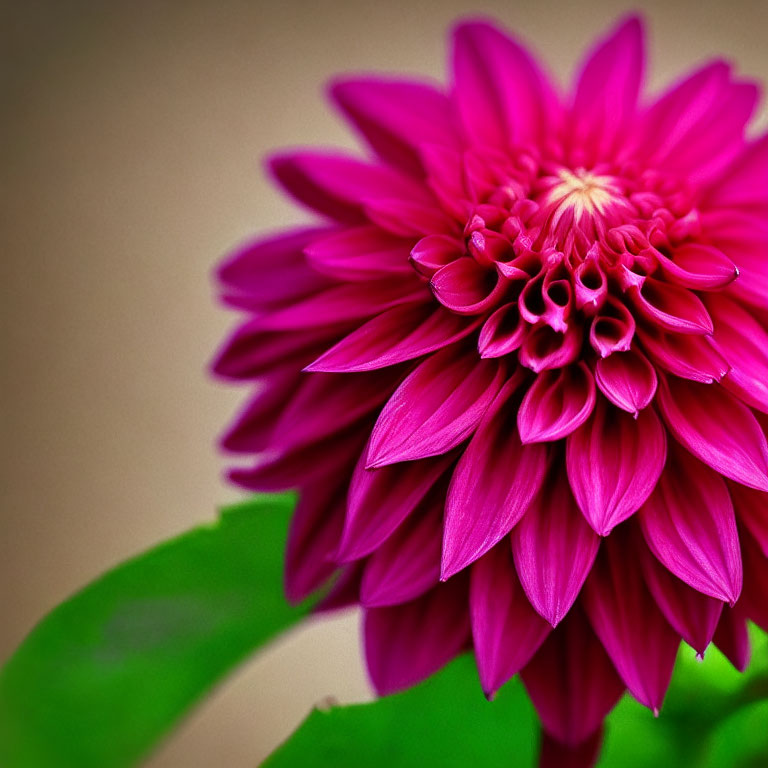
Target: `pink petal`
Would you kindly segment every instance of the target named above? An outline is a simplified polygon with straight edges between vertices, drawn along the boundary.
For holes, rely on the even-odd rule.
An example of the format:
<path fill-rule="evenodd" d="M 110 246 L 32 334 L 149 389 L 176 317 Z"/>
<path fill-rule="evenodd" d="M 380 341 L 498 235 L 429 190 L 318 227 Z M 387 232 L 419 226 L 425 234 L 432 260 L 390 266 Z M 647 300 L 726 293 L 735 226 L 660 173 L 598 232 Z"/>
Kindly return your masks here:
<path fill-rule="evenodd" d="M 664 333 L 653 327 L 641 327 L 637 328 L 637 334 L 644 350 L 656 366 L 682 378 L 709 384 L 721 380 L 729 370 L 728 364 L 719 352 L 715 350 L 709 337 Z"/>
<path fill-rule="evenodd" d="M 341 568 L 338 577 L 333 581 L 332 585 L 326 595 L 313 606 L 312 613 L 325 613 L 349 608 L 359 603 L 359 590 L 364 561 L 358 561 Z"/>
<path fill-rule="evenodd" d="M 712 597 L 733 604 L 741 591 L 742 573 L 738 533 L 731 499 L 722 477 L 698 461 L 678 445 L 672 444 L 668 453 L 667 464 L 657 487 L 640 512 L 639 517 L 644 536 L 654 555 L 673 573 L 693 588 Z"/>
<path fill-rule="evenodd" d="M 558 629 L 551 633 L 534 657 L 522 672 L 522 679 L 541 719 L 544 731 L 564 744 L 574 747 L 582 743 L 599 729 L 605 716 L 615 705 L 625 689 L 613 665 L 595 636 L 581 609 L 577 606 Z"/>
<path fill-rule="evenodd" d="M 517 305 L 513 302 L 502 306 L 494 312 L 484 323 L 479 334 L 478 348 L 481 358 L 491 358 L 504 356 L 518 349 L 522 344 L 527 331 L 527 326 L 521 319 Z"/>
<path fill-rule="evenodd" d="M 585 589 L 585 605 L 592 625 L 621 677 L 634 697 L 642 704 L 658 713 L 670 680 L 676 657 L 679 639 L 656 606 L 655 601 L 645 586 L 640 564 L 630 556 L 633 550 L 631 538 L 624 529 L 617 529 L 605 542 Z"/>
<path fill-rule="evenodd" d="M 442 577 L 447 578 L 462 569 L 482 555 L 510 531 L 527 509 L 541 485 L 546 463 L 546 452 L 543 445 L 522 446 L 518 436 L 515 421 L 516 391 L 520 385 L 521 376 L 515 376 L 506 383 L 488 410 L 460 459 L 452 477 L 446 502 L 442 562 Z"/>
<path fill-rule="evenodd" d="M 460 577 L 439 585 L 423 596 L 411 602 L 395 606 L 366 609 L 364 620 L 364 642 L 367 665 L 372 684 L 380 695 L 387 695 L 414 685 L 437 671 L 461 651 L 470 636 L 469 615 L 467 607 L 467 579 Z"/>
<path fill-rule="evenodd" d="M 653 490 L 663 469 L 666 456 L 666 435 L 658 417 L 652 409 L 643 410 L 636 419 L 620 411 L 615 410 L 599 398 L 592 418 L 567 438 L 566 462 L 569 481 L 576 500 L 588 523 L 601 536 L 607 536 L 615 526 L 633 514 L 646 500 Z"/>
<path fill-rule="evenodd" d="M 587 420 L 593 409 L 595 401 L 595 384 L 592 375 L 584 362 L 558 371 L 548 370 L 539 374 L 525 396 L 517 415 L 517 422 L 521 440 L 525 444 L 529 443 L 559 440 L 571 433 Z"/>
<path fill-rule="evenodd" d="M 648 549 L 644 542 L 638 541 L 636 545 L 639 549 L 645 581 L 658 606 L 673 629 L 702 656 L 712 640 L 724 606 L 723 602 L 696 591 L 671 574 Z"/>
<path fill-rule="evenodd" d="M 538 373 L 544 370 L 560 368 L 576 361 L 579 357 L 582 349 L 583 335 L 583 328 L 577 323 L 572 320 L 566 327 L 563 333 L 556 331 L 547 325 L 540 325 L 525 336 L 519 355 L 520 364 Z"/>
<path fill-rule="evenodd" d="M 446 235 L 437 234 L 435 235 L 428 235 L 420 240 L 413 248 L 410 255 L 412 266 L 423 276 L 430 278 L 443 267 L 454 262 L 465 254 L 465 245 L 456 238 Z"/>
<path fill-rule="evenodd" d="M 636 328 L 636 321 L 626 306 L 618 300 L 610 296 L 592 321 L 589 336 L 591 345 L 601 357 L 606 357 L 618 351 L 626 351 L 630 349 Z"/>
<path fill-rule="evenodd" d="M 607 158 L 635 116 L 639 92 L 644 69 L 643 30 L 639 17 L 630 17 L 613 30 L 588 56 L 582 68 L 576 88 L 573 112 L 573 121 L 569 129 L 572 133 L 575 152 L 584 151 L 584 156 L 578 153 L 575 159 L 581 164 Z"/>
<path fill-rule="evenodd" d="M 331 94 L 338 105 L 378 154 L 386 161 L 405 170 L 418 175 L 422 168 L 417 149 L 419 145 L 426 142 L 455 147 L 458 141 L 453 125 L 453 115 L 448 97 L 430 85 L 414 82 L 366 78 L 362 79 L 337 81 L 332 85 Z"/>
<path fill-rule="evenodd" d="M 418 366 L 405 380 L 391 397 L 382 410 L 371 436 L 368 460 L 369 468 L 446 453 L 472 435 L 486 410 L 502 386 L 506 371 L 494 361 L 478 361 L 475 353 L 446 349 L 433 354 Z"/>
<path fill-rule="evenodd" d="M 457 313 L 469 315 L 482 314 L 497 304 L 506 289 L 506 281 L 498 275 L 495 269 L 480 266 L 473 258 L 464 257 L 445 265 L 436 272 L 432 278 L 430 284 L 436 298 L 443 306 Z"/>
<path fill-rule="evenodd" d="M 639 411 L 647 407 L 654 397 L 657 386 L 657 377 L 653 367 L 644 355 L 636 349 L 631 349 L 626 352 L 617 352 L 596 362 L 595 379 L 598 386 L 605 396 L 615 405 L 625 411 L 637 415 Z"/>
<path fill-rule="evenodd" d="M 737 518 L 749 531 L 762 550 L 766 557 L 768 557 L 768 493 L 751 489 L 736 483 L 729 482 L 728 485 Z"/>
<path fill-rule="evenodd" d="M 372 222 L 388 232 L 401 237 L 418 237 L 436 232 L 452 233 L 458 230 L 456 223 L 442 210 L 434 199 L 416 200 L 400 196 L 378 196 L 374 197 L 365 197 L 361 200 L 367 217 Z"/>
<path fill-rule="evenodd" d="M 364 281 L 390 276 L 408 277 L 411 269 L 408 262 L 410 253 L 410 241 L 395 237 L 373 226 L 365 226 L 351 228 L 315 239 L 304 248 L 306 259 L 315 270 L 331 277 L 345 281 Z"/>
<path fill-rule="evenodd" d="M 741 532 L 742 551 L 744 566 L 744 588 L 742 598 L 738 605 L 743 606 L 744 614 L 762 629 L 768 632 L 768 602 L 765 597 L 768 592 L 768 559 L 754 540 L 746 531 Z"/>
<path fill-rule="evenodd" d="M 599 728 L 591 736 L 576 746 L 569 746 L 555 739 L 545 731 L 542 732 L 541 745 L 538 768 L 593 768 L 597 762 L 603 742 L 603 729 Z"/>
<path fill-rule="evenodd" d="M 422 306 L 402 305 L 389 310 L 374 318 L 347 336 L 309 365 L 306 371 L 349 372 L 371 370 L 392 365 L 419 357 L 452 344 L 468 335 L 478 326 L 480 320 L 470 321 L 442 308 L 435 309 L 429 303 Z"/>
<path fill-rule="evenodd" d="M 725 171 L 722 176 L 711 187 L 705 202 L 707 208 L 736 208 L 763 218 L 768 214 L 768 185 L 765 181 L 768 176 L 768 136 L 764 136 L 747 147 Z"/>
<path fill-rule="evenodd" d="M 747 624 L 747 618 L 742 605 L 738 603 L 732 608 L 725 605 L 714 636 L 714 641 L 717 646 L 729 660 L 738 671 L 743 672 L 748 668 L 751 654 L 751 647 Z"/>
<path fill-rule="evenodd" d="M 519 44 L 490 24 L 482 22 L 469 22 L 456 27 L 454 39 L 453 68 L 455 81 L 454 96 L 460 118 L 470 141 L 479 145 L 507 148 L 511 145 L 537 141 L 552 133 L 557 125 L 559 114 L 556 96 L 545 75 L 531 56 Z"/>
<path fill-rule="evenodd" d="M 270 170 L 278 183 L 299 202 L 320 213 L 347 224 L 363 223 L 364 217 L 361 203 L 364 199 L 377 198 L 397 198 L 425 204 L 431 203 L 431 197 L 426 189 L 414 180 L 386 166 L 367 163 L 348 156 L 313 151 L 288 153 L 271 157 L 269 161 Z"/>
<path fill-rule="evenodd" d="M 721 387 L 696 383 L 673 377 L 662 377 L 658 397 L 662 413 L 669 429 L 679 442 L 695 456 L 724 476 L 751 487 L 768 491 L 768 445 L 762 430 L 750 410 Z"/>
<path fill-rule="evenodd" d="M 419 505 L 384 543 L 375 550 L 366 563 L 361 587 L 360 602 L 365 607 L 392 605 L 409 601 L 419 596 L 438 583 L 440 574 L 442 514 L 445 503 L 445 483 L 438 482 Z"/>
<path fill-rule="evenodd" d="M 580 513 L 564 475 L 551 477 L 512 532 L 512 547 L 516 568 L 523 588 L 534 609 L 553 626 L 557 625 L 569 611 L 590 571 L 598 550 L 600 539 L 586 523 Z"/>
<path fill-rule="evenodd" d="M 747 311 L 737 303 L 723 295 L 715 295 L 707 303 L 715 324 L 713 339 L 717 348 L 730 365 L 730 370 L 722 381 L 723 385 L 748 405 L 764 412 L 768 413 L 768 334 L 761 324 Z"/>
<path fill-rule="evenodd" d="M 720 290 L 738 278 L 739 272 L 734 263 L 720 250 L 712 246 L 695 243 L 686 243 L 674 249 L 670 259 L 658 251 L 656 257 L 660 263 L 662 273 L 670 281 L 686 288 L 705 291 Z"/>
<path fill-rule="evenodd" d="M 704 305 L 694 293 L 687 289 L 671 283 L 665 283 L 650 277 L 645 279 L 641 288 L 631 287 L 628 294 L 638 312 L 650 322 L 663 329 L 682 334 L 707 334 L 712 332 L 713 325 Z"/>
<path fill-rule="evenodd" d="M 481 684 L 486 696 L 491 696 L 508 680 L 526 665 L 551 630 L 551 626 L 533 610 L 519 583 L 508 545 L 504 542 L 490 551 L 472 565 L 470 585 L 470 613 L 475 653 Z"/>
<path fill-rule="evenodd" d="M 367 446 L 355 468 L 350 481 L 347 512 L 344 528 L 337 559 L 343 561 L 358 559 L 373 551 L 398 528 L 403 521 L 418 505 L 453 461 L 455 456 L 442 456 L 421 461 L 390 466 L 373 471 L 365 469 L 365 461 L 368 450 Z"/>

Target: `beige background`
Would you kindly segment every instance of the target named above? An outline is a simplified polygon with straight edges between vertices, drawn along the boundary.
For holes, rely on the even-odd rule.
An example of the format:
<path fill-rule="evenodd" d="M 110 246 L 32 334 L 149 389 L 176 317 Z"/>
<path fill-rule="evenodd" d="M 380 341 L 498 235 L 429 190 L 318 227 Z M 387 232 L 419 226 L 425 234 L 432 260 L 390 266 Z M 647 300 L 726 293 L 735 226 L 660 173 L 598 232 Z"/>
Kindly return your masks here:
<path fill-rule="evenodd" d="M 248 233 L 285 224 L 299 217 L 262 178 L 258 159 L 272 146 L 307 143 L 350 143 L 346 132 L 321 99 L 321 84 L 337 70 L 415 71 L 443 77 L 444 31 L 451 18 L 469 11 L 490 11 L 537 45 L 558 75 L 565 76 L 588 40 L 628 5 L 600 0 L 578 3 L 387 0 L 365 1 L 94 2 L 21 0 L 1 5 L 0 30 L 0 311 L 2 330 L 0 601 L 0 657 L 4 658 L 45 611 L 112 563 L 212 516 L 216 506 L 239 496 L 222 484 L 213 440 L 239 400 L 239 393 L 213 384 L 205 374 L 207 360 L 233 318 L 214 306 L 208 275 L 219 256 Z M 308 626 L 253 660 L 214 694 L 164 745 L 150 763 L 156 767 L 253 766 L 286 736 L 313 703 L 330 693 L 345 702 L 369 695 L 359 658 L 355 615 Z M 745 75 L 768 77 L 767 0 L 634 2 L 647 11 L 651 24 L 652 82 L 658 84 L 716 51 L 738 60 Z"/>

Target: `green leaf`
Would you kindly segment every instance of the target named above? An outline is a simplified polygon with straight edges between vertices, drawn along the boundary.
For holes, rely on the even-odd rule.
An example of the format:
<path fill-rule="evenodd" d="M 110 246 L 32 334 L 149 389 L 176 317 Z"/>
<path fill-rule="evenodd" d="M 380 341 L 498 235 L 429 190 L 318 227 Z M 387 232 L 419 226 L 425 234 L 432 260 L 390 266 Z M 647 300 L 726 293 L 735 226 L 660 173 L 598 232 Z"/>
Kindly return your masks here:
<path fill-rule="evenodd" d="M 472 656 L 466 655 L 456 660 L 430 679 L 407 691 L 366 704 L 313 710 L 289 740 L 267 759 L 263 768 L 328 768 L 340 766 L 365 766 L 369 768 L 421 768 L 432 766 L 464 768 L 475 765 L 485 768 L 533 768 L 539 731 L 532 706 L 520 682 L 516 679 L 502 689 L 493 702 L 488 702 L 481 692 Z"/>
<path fill-rule="evenodd" d="M 270 638 L 302 618 L 309 607 L 289 607 L 282 592 L 282 562 L 287 525 L 295 500 L 289 495 L 260 497 L 225 511 L 218 522 L 192 530 L 117 567 L 56 608 L 29 635 L 0 674 L 0 764 L 5 768 L 118 768 L 135 764 L 170 726 L 227 671 Z"/>

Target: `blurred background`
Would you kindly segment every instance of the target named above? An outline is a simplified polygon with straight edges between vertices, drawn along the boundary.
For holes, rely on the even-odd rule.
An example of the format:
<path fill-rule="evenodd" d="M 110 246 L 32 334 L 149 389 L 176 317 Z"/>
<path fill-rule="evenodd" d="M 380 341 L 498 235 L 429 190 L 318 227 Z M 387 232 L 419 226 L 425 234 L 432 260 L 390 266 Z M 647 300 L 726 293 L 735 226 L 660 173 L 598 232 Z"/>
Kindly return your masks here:
<path fill-rule="evenodd" d="M 283 227 L 303 217 L 266 184 L 259 161 L 271 147 L 300 144 L 352 145 L 350 136 L 323 101 L 322 84 L 337 71 L 415 72 L 444 79 L 445 30 L 456 15 L 490 13 L 533 44 L 564 83 L 590 40 L 626 10 L 641 9 L 650 23 L 650 86 L 655 89 L 712 54 L 737 60 L 741 73 L 768 81 L 768 0 L 688 0 L 626 3 L 592 0 L 576 3 L 517 0 L 469 3 L 452 0 L 217 0 L 110 0 L 7 0 L 0 3 L 0 291 L 2 386 L 0 402 L 0 656 L 3 660 L 43 614 L 77 588 L 122 559 L 214 516 L 216 507 L 240 497 L 222 482 L 215 437 L 240 402 L 241 393 L 210 381 L 205 365 L 235 317 L 215 307 L 209 274 L 221 255 L 251 233 Z M 153 768 L 253 767 L 286 737 L 314 703 L 330 695 L 343 702 L 370 697 L 360 661 L 356 614 L 318 622 L 295 632 L 239 670 L 172 735 L 149 763 Z"/>

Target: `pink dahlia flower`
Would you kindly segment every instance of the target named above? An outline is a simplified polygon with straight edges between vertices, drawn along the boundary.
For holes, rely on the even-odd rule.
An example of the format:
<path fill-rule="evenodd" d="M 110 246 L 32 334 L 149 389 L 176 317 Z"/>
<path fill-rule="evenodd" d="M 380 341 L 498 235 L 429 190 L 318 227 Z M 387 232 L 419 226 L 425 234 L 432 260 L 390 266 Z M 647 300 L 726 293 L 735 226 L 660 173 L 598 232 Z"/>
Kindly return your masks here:
<path fill-rule="evenodd" d="M 225 378 L 255 383 L 254 396 L 222 440 L 226 450 L 259 455 L 254 466 L 231 470 L 232 480 L 251 490 L 300 489 L 287 549 L 286 590 L 297 601 L 334 578 L 323 606 L 359 603 L 364 610 L 364 643 L 371 680 L 381 694 L 411 686 L 467 648 L 474 649 L 482 687 L 489 696 L 518 671 L 542 719 L 544 764 L 593 759 L 603 719 L 625 690 L 654 711 L 660 710 L 681 638 L 701 654 L 713 640 L 740 670 L 748 663 L 747 618 L 768 629 L 768 242 L 768 136 L 753 141 L 744 134 L 759 93 L 719 59 L 698 69 L 658 98 L 641 96 L 644 59 L 642 23 L 631 17 L 598 43 L 581 67 L 571 95 L 563 95 L 522 45 L 488 22 L 461 23 L 454 32 L 450 87 L 379 78 L 337 80 L 331 97 L 373 151 L 365 160 L 336 152 L 292 151 L 272 157 L 270 171 L 281 186 L 320 217 L 316 225 L 247 243 L 219 269 L 223 301 L 248 315 L 219 354 L 214 370 Z"/>

